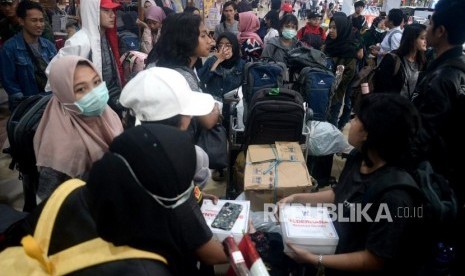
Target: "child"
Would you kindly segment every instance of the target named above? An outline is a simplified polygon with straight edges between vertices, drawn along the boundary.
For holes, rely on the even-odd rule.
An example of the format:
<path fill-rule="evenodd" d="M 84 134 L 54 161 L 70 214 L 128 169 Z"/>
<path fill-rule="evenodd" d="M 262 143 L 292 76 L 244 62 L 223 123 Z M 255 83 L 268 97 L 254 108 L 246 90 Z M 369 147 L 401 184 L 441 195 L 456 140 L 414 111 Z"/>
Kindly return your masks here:
<path fill-rule="evenodd" d="M 308 21 L 306 25 L 299 30 L 297 34 L 297 40 L 304 42 L 304 44 L 310 47 L 320 50 L 323 43 L 326 39 L 326 33 L 322 27 L 320 27 L 321 21 L 322 18 L 320 14 L 314 12 L 310 12 L 307 17 Z"/>

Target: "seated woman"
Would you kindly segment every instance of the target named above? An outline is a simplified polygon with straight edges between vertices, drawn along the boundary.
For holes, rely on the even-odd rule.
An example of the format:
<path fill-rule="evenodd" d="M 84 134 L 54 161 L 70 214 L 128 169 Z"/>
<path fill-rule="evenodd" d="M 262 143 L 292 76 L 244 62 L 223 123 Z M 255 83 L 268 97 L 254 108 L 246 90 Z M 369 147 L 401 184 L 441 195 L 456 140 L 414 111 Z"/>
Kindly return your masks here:
<path fill-rule="evenodd" d="M 298 25 L 298 21 L 296 17 L 292 14 L 286 14 L 280 19 L 279 30 L 280 36 L 278 37 L 271 38 L 268 43 L 265 47 L 262 53 L 261 58 L 270 58 L 277 62 L 282 62 L 286 63 L 287 52 L 295 48 L 300 44 L 296 38 Z"/>
<path fill-rule="evenodd" d="M 117 115 L 107 104 L 109 96 L 107 88 L 96 68 L 89 60 L 76 56 L 64 56 L 52 64 L 51 71 L 49 78 L 53 94 L 47 106 L 34 137 L 34 148 L 40 175 L 37 196 L 42 200 L 49 196 L 59 184 L 70 178 L 79 178 L 85 180 L 93 162 L 99 160 L 108 149 L 109 145 L 115 136 L 119 135 L 123 130 L 121 122 Z"/>
<path fill-rule="evenodd" d="M 295 194 L 283 199 L 279 203 L 299 203 L 306 204 L 331 203 L 337 209 L 332 211 L 347 218 L 357 218 L 348 222 L 338 218 L 333 222 L 339 238 L 335 254 L 323 255 L 314 254 L 298 246 L 288 245 L 296 254 L 289 256 L 300 262 L 326 267 L 326 275 L 394 275 L 400 271 L 405 275 L 415 275 L 421 258 L 421 244 L 425 243 L 421 237 L 422 218 L 397 215 L 399 209 L 412 211 L 422 205 L 415 190 L 402 188 L 392 188 L 376 195 L 375 191 L 383 188 L 378 185 L 395 183 L 417 185 L 407 171 L 412 164 L 411 148 L 420 126 L 420 118 L 418 112 L 408 100 L 398 95 L 386 94 L 369 94 L 361 100 L 351 124 L 348 140 L 355 148 L 349 157 L 340 176 L 339 183 L 332 189 L 315 193 Z M 398 177 L 392 178 L 394 172 Z M 383 218 L 377 216 L 384 213 Z"/>
<path fill-rule="evenodd" d="M 61 207 L 53 229 L 48 255 L 52 255 L 63 250 L 92 239 L 98 237 L 117 246 L 125 245 L 137 249 L 159 254 L 167 260 L 167 266 L 161 262 L 147 259 L 128 259 L 105 263 L 74 272 L 73 275 L 198 275 L 197 262 L 211 265 L 228 262 L 221 244 L 212 238 L 212 233 L 207 224 L 194 197 L 192 179 L 194 175 L 196 156 L 194 147 L 188 134 L 172 127 L 158 124 L 149 124 L 129 129 L 115 139 L 101 160 L 94 163 L 86 185 L 72 192 Z M 41 206 L 32 213 L 22 225 L 28 234 L 33 233 L 41 211 Z"/>
<path fill-rule="evenodd" d="M 403 32 L 399 48 L 384 56 L 379 65 L 379 68 L 373 77 L 373 83 L 374 85 L 373 92 L 378 93 L 387 93 L 392 92 L 397 93 L 412 100 L 413 95 L 420 71 L 424 70 L 426 63 L 425 53 L 427 48 L 426 35 L 426 25 L 415 23 L 406 26 Z"/>
<path fill-rule="evenodd" d="M 202 68 L 197 72 L 202 83 L 206 85 L 206 92 L 207 92 L 219 100 L 222 100 L 224 94 L 242 85 L 242 73 L 245 62 L 240 57 L 240 47 L 236 36 L 232 33 L 228 32 L 224 32 L 218 36 L 216 43 L 217 47 L 216 53 L 212 56 L 208 58 Z"/>

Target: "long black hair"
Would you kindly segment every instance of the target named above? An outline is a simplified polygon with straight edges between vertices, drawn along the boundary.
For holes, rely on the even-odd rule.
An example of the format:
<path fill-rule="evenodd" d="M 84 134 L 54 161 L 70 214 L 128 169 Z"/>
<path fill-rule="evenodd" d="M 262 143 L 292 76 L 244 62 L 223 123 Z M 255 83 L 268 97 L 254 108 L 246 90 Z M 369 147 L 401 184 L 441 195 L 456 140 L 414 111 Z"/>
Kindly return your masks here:
<path fill-rule="evenodd" d="M 426 32 L 426 26 L 422 24 L 414 23 L 406 26 L 403 32 L 399 47 L 398 49 L 394 51 L 399 57 L 405 57 L 409 55 L 411 51 L 415 48 L 416 41 L 423 32 Z M 425 52 L 421 51 L 417 51 L 415 58 L 415 62 L 420 65 L 420 70 L 426 62 Z"/>
<path fill-rule="evenodd" d="M 190 59 L 193 55 L 198 45 L 198 38 L 200 34 L 199 30 L 202 20 L 200 16 L 186 13 L 178 13 L 167 16 L 163 23 L 163 25 L 159 39 L 155 46 L 149 54 L 147 60 L 147 64 L 155 62 L 157 66 L 172 68 L 182 66 L 189 66 L 191 61 Z"/>

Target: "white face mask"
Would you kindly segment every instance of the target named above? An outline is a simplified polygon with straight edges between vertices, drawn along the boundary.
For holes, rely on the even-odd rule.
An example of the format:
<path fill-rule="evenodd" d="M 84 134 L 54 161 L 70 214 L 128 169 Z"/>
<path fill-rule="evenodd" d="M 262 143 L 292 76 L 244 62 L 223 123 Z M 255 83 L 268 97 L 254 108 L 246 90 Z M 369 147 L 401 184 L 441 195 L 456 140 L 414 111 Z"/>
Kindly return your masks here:
<path fill-rule="evenodd" d="M 169 209 L 174 209 L 179 206 L 186 202 L 191 196 L 194 186 L 192 182 L 188 189 L 176 197 L 172 198 L 167 198 L 163 197 L 153 194 L 144 187 L 140 182 L 129 164 L 126 159 L 122 156 L 116 153 L 112 153 L 114 155 L 120 159 L 121 159 L 128 169 L 136 183 L 159 204 L 163 207 Z M 170 204 L 166 204 L 163 202 L 173 202 Z"/>

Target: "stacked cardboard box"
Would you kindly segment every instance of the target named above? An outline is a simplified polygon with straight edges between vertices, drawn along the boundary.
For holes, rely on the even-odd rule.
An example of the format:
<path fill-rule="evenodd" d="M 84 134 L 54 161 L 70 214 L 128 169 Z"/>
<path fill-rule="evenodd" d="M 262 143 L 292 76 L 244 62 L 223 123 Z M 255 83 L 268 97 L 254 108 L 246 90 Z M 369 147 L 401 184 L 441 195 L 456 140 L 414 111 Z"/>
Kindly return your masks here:
<path fill-rule="evenodd" d="M 309 192 L 312 183 L 300 145 L 295 142 L 277 142 L 273 145 L 250 145 L 247 151 L 244 181 L 244 187 L 245 197 L 251 201 L 251 210 L 258 211 L 264 210 L 264 203 L 274 203 L 282 198 L 296 193 Z"/>

